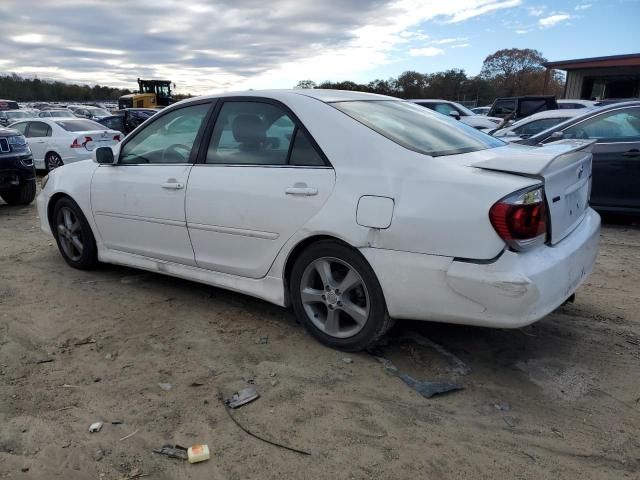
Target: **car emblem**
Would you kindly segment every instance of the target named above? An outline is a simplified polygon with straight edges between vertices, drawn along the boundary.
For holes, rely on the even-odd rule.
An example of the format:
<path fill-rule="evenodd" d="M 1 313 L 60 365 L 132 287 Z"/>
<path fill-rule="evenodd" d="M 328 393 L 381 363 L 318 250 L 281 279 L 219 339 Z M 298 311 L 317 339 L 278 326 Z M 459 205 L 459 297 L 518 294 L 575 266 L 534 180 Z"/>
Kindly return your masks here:
<path fill-rule="evenodd" d="M 581 178 L 584 171 L 584 166 L 580 166 L 580 168 L 578 170 L 578 179 L 580 179 Z"/>

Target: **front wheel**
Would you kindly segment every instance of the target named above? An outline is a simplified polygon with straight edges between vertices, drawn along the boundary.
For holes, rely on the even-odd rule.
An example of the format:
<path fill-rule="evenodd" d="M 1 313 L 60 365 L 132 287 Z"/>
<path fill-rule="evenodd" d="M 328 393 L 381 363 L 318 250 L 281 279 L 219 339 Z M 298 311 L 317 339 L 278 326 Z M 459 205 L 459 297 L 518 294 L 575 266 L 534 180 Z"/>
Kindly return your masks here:
<path fill-rule="evenodd" d="M 54 205 L 52 228 L 59 250 L 65 261 L 74 268 L 86 270 L 94 268 L 98 263 L 95 239 L 86 218 L 77 204 L 69 198 L 62 198 Z"/>
<path fill-rule="evenodd" d="M 387 313 L 382 290 L 373 270 L 359 253 L 347 246 L 334 241 L 322 241 L 312 245 L 299 256 L 294 265 L 291 273 L 290 292 L 293 307 L 297 317 L 308 332 L 325 345 L 345 351 L 359 351 L 373 345 L 391 326 L 392 322 Z"/>
<path fill-rule="evenodd" d="M 36 180 L 35 179 L 24 182 L 16 187 L 12 187 L 9 189 L 1 192 L 0 195 L 5 202 L 10 205 L 29 205 L 34 199 L 36 195 Z"/>

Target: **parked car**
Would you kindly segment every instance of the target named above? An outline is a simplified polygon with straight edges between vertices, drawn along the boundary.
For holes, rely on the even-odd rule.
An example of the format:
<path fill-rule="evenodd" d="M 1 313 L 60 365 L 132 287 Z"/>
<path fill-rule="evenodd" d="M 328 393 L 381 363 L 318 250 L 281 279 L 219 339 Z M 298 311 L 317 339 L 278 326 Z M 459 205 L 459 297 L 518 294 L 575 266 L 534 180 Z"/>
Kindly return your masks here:
<path fill-rule="evenodd" d="M 90 106 L 82 106 L 84 107 L 73 110 L 74 115 L 81 118 L 84 118 L 96 121 L 100 119 L 111 115 L 111 113 L 101 108 Z"/>
<path fill-rule="evenodd" d="M 576 110 L 574 109 L 594 108 L 596 103 L 595 101 L 578 99 L 561 99 L 557 100 L 558 108 L 561 109 L 571 109 Z"/>
<path fill-rule="evenodd" d="M 332 347 L 352 351 L 366 348 L 383 335 L 395 319 L 416 319 L 499 327 L 520 327 L 542 318 L 571 297 L 592 270 L 597 253 L 600 218 L 587 204 L 591 164 L 590 141 L 538 148 L 507 144 L 441 114 L 391 97 L 355 92 L 324 90 L 292 90 L 227 94 L 189 99 L 165 108 L 116 146 L 94 150 L 91 162 L 80 162 L 54 171 L 44 178 L 37 204 L 43 230 L 53 235 L 67 264 L 85 270 L 100 262 L 115 263 L 194 280 L 252 295 L 283 306 L 291 305 L 303 325 L 315 338 Z M 565 175 L 567 167 L 580 171 L 580 175 Z"/>
<path fill-rule="evenodd" d="M 415 99 L 410 101 L 419 105 L 430 109 L 442 114 L 450 116 L 468 125 L 478 129 L 494 128 L 503 121 L 499 118 L 492 118 L 482 115 L 477 115 L 467 108 L 455 102 L 443 100 Z"/>
<path fill-rule="evenodd" d="M 50 171 L 63 165 L 77 161 L 89 159 L 92 150 L 100 146 L 110 146 L 119 142 L 122 136 L 120 132 L 108 129 L 97 123 L 89 120 L 77 118 L 70 119 L 58 118 L 39 118 L 14 123 L 10 127 L 17 130 L 26 137 L 31 150 L 36 168 Z"/>
<path fill-rule="evenodd" d="M 551 96 L 521 96 L 519 97 L 513 97 L 497 98 L 492 105 L 490 110 L 487 115 L 490 116 L 504 118 L 514 121 L 521 119 L 533 114 L 548 110 L 555 110 L 559 108 L 555 97 Z"/>
<path fill-rule="evenodd" d="M 512 142 L 523 140 L 550 128 L 571 118 L 584 113 L 584 109 L 576 109 L 572 110 L 566 109 L 559 109 L 557 110 L 547 110 L 524 118 L 514 123 L 507 127 L 501 128 L 491 133 L 495 137 L 500 138 L 505 141 Z"/>
<path fill-rule="evenodd" d="M 42 118 L 79 118 L 75 114 L 70 111 L 66 109 L 50 109 L 48 110 L 44 110 L 39 112 L 37 117 Z"/>
<path fill-rule="evenodd" d="M 28 205 L 34 200 L 36 193 L 36 174 L 33 159 L 25 137 L 15 130 L 0 127 L 0 197 L 10 205 Z"/>
<path fill-rule="evenodd" d="M 119 131 L 126 135 L 131 132 L 149 118 L 157 113 L 159 110 L 131 108 L 117 111 L 114 115 L 102 118 L 98 122 L 110 129 Z"/>
<path fill-rule="evenodd" d="M 522 141 L 523 144 L 530 145 L 546 144 L 561 139 L 570 139 L 591 140 L 596 142 L 593 148 L 593 181 L 590 204 L 597 210 L 612 213 L 636 215 L 640 214 L 640 101 L 615 104 L 587 111 L 583 114 Z"/>
<path fill-rule="evenodd" d="M 17 110 L 20 108 L 17 102 L 10 100 L 0 100 L 0 111 L 13 110 Z"/>
<path fill-rule="evenodd" d="M 7 126 L 22 118 L 29 118 L 33 116 L 29 111 L 25 110 L 22 109 L 18 110 L 12 110 L 0 111 L 0 126 Z"/>
<path fill-rule="evenodd" d="M 487 115 L 491 107 L 489 106 L 484 106 L 480 107 L 476 107 L 471 109 L 472 112 L 477 115 Z"/>
<path fill-rule="evenodd" d="M 613 99 L 605 99 L 594 102 L 596 107 L 611 105 L 624 102 L 632 101 L 636 101 L 640 100 L 640 99 L 636 98 L 621 98 L 615 99 L 611 98 Z"/>
<path fill-rule="evenodd" d="M 55 108 L 54 106 L 48 103 L 47 103 L 37 102 L 39 103 L 34 103 L 31 107 L 41 111 L 42 110 L 50 109 L 51 108 Z"/>

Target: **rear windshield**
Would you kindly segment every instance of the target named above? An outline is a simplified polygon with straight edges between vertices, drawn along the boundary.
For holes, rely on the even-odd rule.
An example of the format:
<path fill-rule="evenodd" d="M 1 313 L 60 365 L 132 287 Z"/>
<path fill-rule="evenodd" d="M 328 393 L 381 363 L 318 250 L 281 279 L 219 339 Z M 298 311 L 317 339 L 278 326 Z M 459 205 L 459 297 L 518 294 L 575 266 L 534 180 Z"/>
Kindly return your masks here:
<path fill-rule="evenodd" d="M 104 126 L 96 122 L 88 120 L 69 120 L 67 121 L 56 121 L 55 123 L 64 129 L 71 132 L 86 131 L 103 130 L 106 128 Z"/>
<path fill-rule="evenodd" d="M 385 101 L 354 101 L 336 102 L 331 105 L 361 123 L 398 144 L 413 151 L 431 156 L 445 156 L 477 151 L 502 146 L 504 142 L 479 131 L 458 121 L 439 114 L 409 102 L 391 100 Z"/>
<path fill-rule="evenodd" d="M 111 115 L 111 113 L 103 109 L 95 107 L 91 108 L 87 108 L 93 115 L 98 116 L 107 116 Z"/>

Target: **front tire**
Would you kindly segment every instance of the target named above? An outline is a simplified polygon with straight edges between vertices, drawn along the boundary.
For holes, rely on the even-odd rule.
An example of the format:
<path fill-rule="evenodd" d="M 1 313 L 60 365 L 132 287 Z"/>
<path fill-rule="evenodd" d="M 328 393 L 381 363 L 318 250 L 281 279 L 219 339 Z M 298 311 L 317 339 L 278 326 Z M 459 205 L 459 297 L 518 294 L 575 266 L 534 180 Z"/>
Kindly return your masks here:
<path fill-rule="evenodd" d="M 45 158 L 45 168 L 47 172 L 51 172 L 51 171 L 64 165 L 63 161 L 60 155 L 55 152 L 49 152 Z"/>
<path fill-rule="evenodd" d="M 293 307 L 297 317 L 308 332 L 323 344 L 341 350 L 351 352 L 359 351 L 374 345 L 392 325 L 392 321 L 388 316 L 382 290 L 373 270 L 361 255 L 346 245 L 334 241 L 326 240 L 311 245 L 296 260 L 291 273 L 290 292 Z"/>
<path fill-rule="evenodd" d="M 98 263 L 96 242 L 89 224 L 78 205 L 71 199 L 67 197 L 59 200 L 54 207 L 52 219 L 52 230 L 60 252 L 65 261 L 72 267 L 83 270 L 87 270 L 95 268 Z"/>
<path fill-rule="evenodd" d="M 35 179 L 29 180 L 16 187 L 12 187 L 9 189 L 1 192 L 0 195 L 6 203 L 13 206 L 18 205 L 29 205 L 35 199 L 36 193 L 36 181 Z"/>

